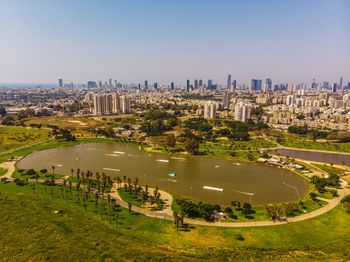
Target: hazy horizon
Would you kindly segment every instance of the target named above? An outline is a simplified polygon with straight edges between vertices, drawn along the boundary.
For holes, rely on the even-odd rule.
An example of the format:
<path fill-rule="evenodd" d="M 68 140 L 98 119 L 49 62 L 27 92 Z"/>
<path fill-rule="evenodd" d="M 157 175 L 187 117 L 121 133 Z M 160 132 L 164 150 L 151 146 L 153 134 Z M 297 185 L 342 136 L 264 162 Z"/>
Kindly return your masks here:
<path fill-rule="evenodd" d="M 123 83 L 142 83 L 147 79 L 150 83 L 157 82 L 168 85 L 171 81 L 183 86 L 187 79 L 199 79 L 208 80 L 225 85 L 228 73 L 240 83 L 250 83 L 251 78 L 263 79 L 270 78 L 276 83 L 310 83 L 314 78 L 318 81 L 338 82 L 341 75 L 344 79 L 344 84 L 350 80 L 350 1 L 342 0 L 279 1 L 275 0 L 263 1 L 227 1 L 223 0 L 187 1 L 142 1 L 138 0 L 124 1 L 86 1 L 2 0 L 0 4 L 0 35 L 2 39 L 0 43 L 0 83 L 5 84 L 23 83 L 32 84 L 40 83 L 55 84 L 61 77 L 65 82 L 84 83 L 89 80 L 106 80 L 110 78 Z"/>

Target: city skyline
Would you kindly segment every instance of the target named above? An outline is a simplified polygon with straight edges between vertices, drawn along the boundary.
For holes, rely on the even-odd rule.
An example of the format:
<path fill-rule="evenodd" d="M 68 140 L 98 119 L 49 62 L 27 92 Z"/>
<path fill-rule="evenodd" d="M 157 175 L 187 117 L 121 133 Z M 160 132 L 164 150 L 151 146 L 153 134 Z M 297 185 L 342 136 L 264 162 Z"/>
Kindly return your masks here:
<path fill-rule="evenodd" d="M 73 3 L 61 1 L 47 3 L 39 0 L 30 2 L 5 0 L 1 2 L 0 35 L 7 41 L 2 41 L 0 51 L 2 62 L 0 66 L 0 83 L 56 83 L 58 78 L 62 78 L 68 82 L 83 83 L 87 81 L 112 78 L 125 83 L 143 83 L 146 78 L 149 82 L 186 84 L 186 79 L 212 79 L 213 83 L 226 84 L 228 73 L 239 83 L 249 84 L 252 79 L 263 79 L 270 78 L 277 83 L 292 83 L 311 82 L 311 80 L 337 82 L 342 75 L 345 84 L 350 78 L 350 47 L 350 22 L 345 18 L 350 9 L 350 3 L 346 1 L 267 1 L 263 3 L 256 1 L 219 1 L 220 5 L 213 1 L 202 1 L 200 6 L 197 1 L 176 2 L 142 1 L 118 2 L 107 1 L 102 4 L 98 4 L 92 1 L 77 1 Z"/>

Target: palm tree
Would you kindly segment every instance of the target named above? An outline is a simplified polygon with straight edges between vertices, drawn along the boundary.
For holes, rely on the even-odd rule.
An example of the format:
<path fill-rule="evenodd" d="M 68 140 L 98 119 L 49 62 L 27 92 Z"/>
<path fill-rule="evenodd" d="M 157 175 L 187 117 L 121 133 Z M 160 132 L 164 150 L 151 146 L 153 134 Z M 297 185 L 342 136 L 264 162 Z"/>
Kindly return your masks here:
<path fill-rule="evenodd" d="M 53 165 L 51 166 L 52 170 L 52 174 L 54 175 L 55 166 Z"/>
<path fill-rule="evenodd" d="M 129 213 L 131 214 L 132 205 L 129 201 L 128 205 Z"/>
<path fill-rule="evenodd" d="M 76 172 L 77 174 L 77 178 L 79 182 L 80 176 L 80 170 L 81 172 L 80 168 L 77 168 Z"/>
<path fill-rule="evenodd" d="M 120 177 L 118 176 L 117 175 L 116 180 L 118 188 L 120 187 L 121 181 Z"/>
<path fill-rule="evenodd" d="M 135 192 L 137 189 L 138 178 L 136 176 L 134 180 L 134 184 Z"/>
<path fill-rule="evenodd" d="M 129 178 L 128 177 L 127 181 L 129 189 L 131 188 L 131 179 Z"/>

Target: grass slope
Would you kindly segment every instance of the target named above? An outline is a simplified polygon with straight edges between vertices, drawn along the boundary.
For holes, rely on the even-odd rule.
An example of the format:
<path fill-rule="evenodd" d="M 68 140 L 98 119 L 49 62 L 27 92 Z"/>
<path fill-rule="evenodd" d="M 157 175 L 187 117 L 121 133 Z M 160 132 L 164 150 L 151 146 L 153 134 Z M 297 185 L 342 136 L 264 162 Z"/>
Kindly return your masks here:
<path fill-rule="evenodd" d="M 234 228 L 190 227 L 185 230 L 176 230 L 171 222 L 146 217 L 141 215 L 130 214 L 123 208 L 120 213 L 120 224 L 118 228 L 113 224 L 93 211 L 93 203 L 89 203 L 88 211 L 71 201 L 67 202 L 60 197 L 60 191 L 55 189 L 54 197 L 44 191 L 43 186 L 38 186 L 35 194 L 29 186 L 19 187 L 13 184 L 0 184 L 0 198 L 9 198 L 6 202 L 0 200 L 0 215 L 2 223 L 0 225 L 0 256 L 3 261 L 53 260 L 68 261 L 110 261 L 131 259 L 136 260 L 224 260 L 228 259 L 235 260 L 276 260 L 297 261 L 328 259 L 349 259 L 350 229 L 348 225 L 350 216 L 342 207 L 338 207 L 329 213 L 317 218 L 294 224 L 270 227 L 248 228 Z M 55 214 L 54 210 L 62 210 L 62 214 Z"/>

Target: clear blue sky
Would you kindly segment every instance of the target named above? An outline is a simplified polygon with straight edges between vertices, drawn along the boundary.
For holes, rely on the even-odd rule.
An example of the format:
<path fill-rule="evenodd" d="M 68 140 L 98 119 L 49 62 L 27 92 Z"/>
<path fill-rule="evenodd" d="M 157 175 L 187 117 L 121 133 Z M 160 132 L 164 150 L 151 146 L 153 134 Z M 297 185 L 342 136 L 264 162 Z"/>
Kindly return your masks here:
<path fill-rule="evenodd" d="M 112 78 L 124 82 L 143 82 L 146 78 L 150 81 L 185 83 L 186 79 L 200 78 L 205 79 L 211 78 L 216 82 L 225 83 L 228 72 L 240 82 L 249 82 L 249 78 L 262 78 L 271 77 L 274 82 L 310 82 L 314 77 L 319 81 L 337 81 L 342 75 L 345 82 L 350 81 L 350 0 L 238 0 L 234 1 L 214 0 L 113 0 L 0 0 L 0 83 L 40 82 L 52 83 L 61 77 L 67 82 L 84 82 L 90 79 L 96 80 Z"/>

